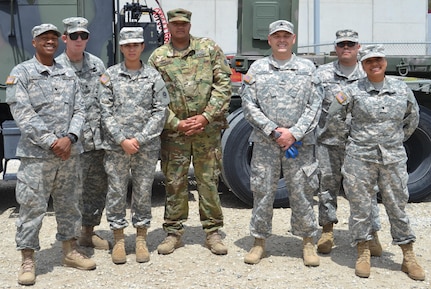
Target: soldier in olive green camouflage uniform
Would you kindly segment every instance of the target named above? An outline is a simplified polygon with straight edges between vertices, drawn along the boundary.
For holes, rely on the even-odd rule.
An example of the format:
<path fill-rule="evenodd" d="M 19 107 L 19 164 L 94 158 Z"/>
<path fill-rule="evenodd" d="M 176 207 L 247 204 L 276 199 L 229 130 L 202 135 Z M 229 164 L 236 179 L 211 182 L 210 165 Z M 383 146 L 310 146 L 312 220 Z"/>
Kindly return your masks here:
<path fill-rule="evenodd" d="M 136 262 L 149 262 L 149 254 L 146 244 L 146 233 L 151 221 L 151 195 L 155 172 L 160 150 L 160 134 L 163 128 L 169 102 L 169 96 L 162 77 L 154 68 L 142 63 L 140 56 L 144 49 L 143 27 L 123 27 L 120 32 L 120 48 L 125 60 L 119 64 L 109 67 L 101 78 L 101 93 L 102 125 L 104 133 L 104 144 L 106 151 L 104 162 L 105 169 L 108 175 L 108 189 L 106 205 L 106 215 L 111 229 L 114 233 L 115 246 L 112 250 L 112 259 L 114 263 L 121 264 L 126 262 L 126 256 L 123 229 L 129 225 L 126 219 L 126 201 L 128 189 L 129 173 L 131 173 L 132 188 L 131 215 L 133 227 L 137 228 L 136 243 Z"/>
<path fill-rule="evenodd" d="M 65 30 L 62 38 L 66 46 L 66 50 L 55 60 L 66 66 L 72 68 L 79 79 L 82 94 L 85 105 L 86 118 L 83 128 L 83 135 L 81 139 L 84 148 L 84 152 L 80 155 L 80 162 L 82 171 L 83 187 L 81 208 L 82 216 L 82 229 L 79 244 L 84 246 L 107 250 L 109 246 L 108 242 L 93 232 L 94 226 L 100 225 L 103 210 L 105 206 L 107 187 L 107 176 L 103 166 L 103 160 L 105 153 L 102 147 L 102 142 L 100 116 L 100 104 L 98 92 L 99 86 L 99 79 L 105 70 L 102 60 L 84 50 L 88 41 L 90 33 L 87 28 L 88 20 L 81 17 L 71 17 L 63 20 Z"/>
<path fill-rule="evenodd" d="M 81 143 L 76 141 L 81 134 L 85 116 L 84 106 L 78 80 L 73 70 L 54 61 L 54 54 L 58 46 L 58 38 L 61 34 L 53 24 L 42 24 L 32 29 L 33 39 L 32 43 L 37 52 L 33 58 L 14 67 L 7 80 L 6 101 L 10 106 L 12 114 L 21 132 L 21 136 L 16 153 L 21 162 L 17 175 L 16 198 L 20 206 L 19 216 L 16 223 L 17 227 L 16 240 L 17 248 L 22 254 L 22 263 L 17 282 L 24 285 L 35 284 L 34 250 L 39 250 L 39 232 L 47 209 L 49 197 L 52 196 L 57 222 L 57 230 L 56 239 L 63 242 L 63 265 L 87 270 L 96 268 L 96 264 L 76 250 L 76 239 L 80 236 L 81 216 L 79 208 L 79 201 L 81 197 L 81 174 L 79 164 L 79 155 L 82 151 Z"/>
<path fill-rule="evenodd" d="M 360 46 L 357 32 L 349 29 L 336 31 L 335 49 L 338 59 L 333 62 L 319 66 L 315 73 L 322 88 L 323 96 L 322 110 L 318 126 L 316 127 L 317 143 L 317 158 L 319 163 L 320 179 L 319 206 L 319 225 L 323 226 L 321 237 L 318 242 L 317 247 L 318 252 L 323 253 L 330 253 L 334 244 L 333 231 L 333 225 L 339 222 L 336 214 L 337 208 L 337 197 L 342 185 L 341 167 L 344 161 L 345 143 L 347 138 L 348 126 L 348 121 L 336 122 L 329 122 L 332 126 L 328 126 L 327 119 L 329 106 L 335 98 L 333 97 L 345 86 L 353 83 L 366 76 L 361 65 L 358 63 L 357 56 Z M 381 256 L 382 252 L 382 248 L 378 240 L 377 232 L 381 227 L 379 217 L 379 209 L 377 203 L 377 199 L 373 199 L 372 213 L 372 231 L 373 238 L 370 244 L 371 254 L 374 256 Z M 340 135 L 340 130 L 346 133 Z"/>
<path fill-rule="evenodd" d="M 291 227 L 292 233 L 303 238 L 303 250 L 304 264 L 308 266 L 318 266 L 320 262 L 315 250 L 313 238 L 317 235 L 317 225 L 313 207 L 313 194 L 318 188 L 318 165 L 314 155 L 315 145 L 314 129 L 317 124 L 320 112 L 321 99 L 316 90 L 316 85 L 313 75 L 316 66 L 310 61 L 299 57 L 292 53 L 292 47 L 295 43 L 296 37 L 292 23 L 284 20 L 280 20 L 270 23 L 268 41 L 272 49 L 272 55 L 255 61 L 251 66 L 245 77 L 241 95 L 244 112 L 244 116 L 253 127 L 250 139 L 253 144 L 253 153 L 251 163 L 251 175 L 250 182 L 254 200 L 250 229 L 252 235 L 255 239 L 254 245 L 244 259 L 245 263 L 254 264 L 258 263 L 264 255 L 265 245 L 265 240 L 270 236 L 272 229 L 273 205 L 279 179 L 281 166 L 289 195 L 290 206 L 292 210 Z M 296 146 L 299 153 L 296 158 L 285 158 L 285 152 L 292 146 Z M 297 145 L 296 141 L 302 141 L 302 146 Z"/>
<path fill-rule="evenodd" d="M 207 234 L 206 245 L 214 254 L 227 254 L 227 247 L 222 244 L 218 231 L 223 225 L 223 216 L 218 191 L 218 181 L 221 170 L 221 130 L 227 127 L 226 115 L 228 110 L 231 93 L 230 80 L 230 70 L 225 56 L 220 47 L 213 41 L 207 38 L 192 37 L 189 33 L 191 12 L 183 9 L 176 9 L 168 12 L 168 27 L 171 34 L 171 42 L 155 50 L 150 57 L 149 64 L 159 70 L 167 85 L 171 99 L 169 116 L 162 135 L 162 148 L 161 153 L 162 169 L 166 178 L 166 202 L 163 228 L 168 234 L 167 238 L 158 248 L 159 254 L 170 254 L 181 244 L 180 238 L 184 231 L 183 223 L 188 219 L 188 181 L 187 177 L 191 160 L 193 160 L 194 174 L 196 178 L 199 196 L 199 210 L 202 227 Z"/>
<path fill-rule="evenodd" d="M 409 277 L 416 280 L 425 280 L 425 272 L 416 261 L 412 245 L 416 238 L 411 228 L 405 209 L 409 196 L 407 185 L 408 177 L 406 161 L 407 157 L 403 142 L 407 140 L 415 130 L 419 121 L 419 108 L 413 93 L 404 82 L 391 77 L 385 77 L 387 63 L 382 45 L 370 45 L 360 51 L 362 67 L 368 76 L 349 86 L 335 96 L 336 100 L 332 102 L 329 111 L 332 120 L 339 121 L 345 120 L 349 112 L 351 116 L 351 122 L 346 149 L 346 155 L 342 170 L 344 189 L 350 204 L 349 230 L 352 238 L 351 242 L 352 246 L 357 246 L 358 254 L 355 270 L 356 276 L 368 278 L 370 274 L 370 257 L 369 242 L 372 238 L 371 216 L 373 200 L 376 196 L 376 185 L 380 192 L 391 226 L 392 243 L 401 246 L 404 255 L 402 271 L 408 273 Z"/>

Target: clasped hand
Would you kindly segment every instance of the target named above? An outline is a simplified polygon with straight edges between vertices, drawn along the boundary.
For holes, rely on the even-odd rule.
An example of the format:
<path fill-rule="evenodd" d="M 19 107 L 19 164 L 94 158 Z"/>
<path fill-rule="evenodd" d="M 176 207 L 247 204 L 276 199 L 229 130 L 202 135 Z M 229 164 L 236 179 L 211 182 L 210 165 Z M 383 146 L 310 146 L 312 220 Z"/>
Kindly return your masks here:
<path fill-rule="evenodd" d="M 178 125 L 178 131 L 184 132 L 183 133 L 187 136 L 189 136 L 200 133 L 204 131 L 205 127 L 208 123 L 208 120 L 202 115 L 196 115 L 180 121 Z"/>

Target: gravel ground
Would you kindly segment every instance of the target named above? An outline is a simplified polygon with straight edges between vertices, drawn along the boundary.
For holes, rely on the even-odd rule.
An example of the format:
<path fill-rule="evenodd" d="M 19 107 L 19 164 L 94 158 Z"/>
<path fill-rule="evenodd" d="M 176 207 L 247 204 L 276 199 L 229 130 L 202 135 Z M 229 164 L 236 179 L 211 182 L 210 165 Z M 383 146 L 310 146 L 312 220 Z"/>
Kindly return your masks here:
<path fill-rule="evenodd" d="M 382 204 L 381 211 L 382 230 L 379 234 L 384 251 L 383 257 L 372 257 L 371 276 L 367 279 L 357 278 L 354 273 L 356 250 L 349 246 L 348 233 L 348 220 L 349 206 L 345 198 L 339 196 L 339 223 L 335 228 L 335 236 L 336 246 L 330 255 L 321 255 L 321 263 L 319 267 L 308 268 L 303 265 L 301 248 L 302 240 L 289 233 L 291 209 L 287 208 L 274 209 L 273 236 L 267 240 L 267 256 L 258 265 L 246 265 L 243 261 L 244 255 L 252 245 L 253 239 L 249 235 L 248 226 L 251 214 L 251 209 L 238 200 L 231 192 L 220 192 L 225 218 L 225 226 L 222 231 L 225 243 L 230 250 L 227 256 L 216 256 L 203 246 L 205 236 L 200 225 L 198 211 L 198 194 L 191 185 L 189 219 L 186 223 L 186 232 L 183 239 L 185 245 L 169 255 L 158 255 L 156 247 L 166 237 L 161 227 L 163 220 L 164 196 L 161 176 L 155 181 L 153 197 L 153 220 L 147 239 L 151 257 L 150 262 L 140 264 L 135 262 L 134 247 L 135 230 L 130 226 L 126 229 L 127 263 L 123 265 L 112 264 L 109 251 L 85 250 L 97 262 L 97 269 L 92 271 L 82 271 L 61 266 L 61 244 L 55 240 L 55 218 L 51 206 L 46 217 L 40 234 L 41 250 L 36 254 L 37 278 L 33 288 L 431 288 L 430 280 L 431 266 L 431 198 L 421 203 L 410 203 L 406 208 L 417 237 L 415 251 L 421 264 L 425 269 L 427 276 L 425 281 L 413 281 L 404 273 L 400 271 L 402 259 L 401 248 L 391 245 L 388 220 Z M 15 248 L 14 236 L 17 213 L 17 205 L 14 199 L 14 180 L 0 183 L 1 200 L 0 205 L 0 257 L 0 288 L 21 288 L 17 283 L 17 274 L 20 263 L 20 254 Z M 104 217 L 102 223 L 97 229 L 98 233 L 112 242 L 112 236 Z"/>

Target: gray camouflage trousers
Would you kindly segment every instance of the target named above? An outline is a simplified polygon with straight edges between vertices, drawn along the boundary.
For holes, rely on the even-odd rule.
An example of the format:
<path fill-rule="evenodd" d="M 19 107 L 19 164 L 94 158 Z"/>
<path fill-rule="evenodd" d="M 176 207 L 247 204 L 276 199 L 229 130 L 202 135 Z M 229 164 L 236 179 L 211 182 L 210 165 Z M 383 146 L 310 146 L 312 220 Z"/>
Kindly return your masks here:
<path fill-rule="evenodd" d="M 19 212 L 19 216 L 16 222 L 17 231 L 15 238 L 18 250 L 26 249 L 40 250 L 39 237 L 39 232 L 41 228 L 43 219 L 46 213 L 50 196 L 52 197 L 57 225 L 57 230 L 56 239 L 60 242 L 80 237 L 81 221 L 81 214 L 79 208 L 79 204 L 82 189 L 81 182 L 81 171 L 79 165 L 79 156 L 71 156 L 68 160 L 64 161 L 57 157 L 49 159 L 39 159 L 22 157 L 19 169 L 17 174 L 16 195 L 16 199 L 20 207 Z"/>
<path fill-rule="evenodd" d="M 267 238 L 271 235 L 272 229 L 273 207 L 277 186 L 280 176 L 280 166 L 282 169 L 283 173 L 289 195 L 289 201 L 292 213 L 291 220 L 291 230 L 292 234 L 302 237 L 314 237 L 317 233 L 317 224 L 315 214 L 313 208 L 313 197 L 314 193 L 318 188 L 318 174 L 317 163 L 314 156 L 314 146 L 304 145 L 298 148 L 299 155 L 294 159 L 290 158 L 285 158 L 285 152 L 281 150 L 275 142 L 269 140 L 261 143 L 255 142 L 253 148 L 253 152 L 251 162 L 251 173 L 250 184 L 254 201 L 250 226 L 251 235 L 257 238 Z"/>
<path fill-rule="evenodd" d="M 81 205 L 82 219 L 82 226 L 96 226 L 100 224 L 103 211 L 105 207 L 107 188 L 107 175 L 105 171 L 103 162 L 105 151 L 103 150 L 97 150 L 81 153 L 80 160 L 81 165 L 83 182 L 83 188 Z"/>
<path fill-rule="evenodd" d="M 349 230 L 351 235 L 351 245 L 356 246 L 358 242 L 372 239 L 371 233 L 372 229 L 372 201 L 376 196 L 376 191 L 375 187 L 377 186 L 382 196 L 382 202 L 385 207 L 391 226 L 391 234 L 394 245 L 406 244 L 415 241 L 415 236 L 410 226 L 409 219 L 405 211 L 409 196 L 407 185 L 408 179 L 407 167 L 405 162 L 394 163 L 385 165 L 368 162 L 357 159 L 347 155 L 342 170 L 344 178 L 343 185 L 344 183 L 345 192 L 350 204 Z"/>
<path fill-rule="evenodd" d="M 317 144 L 317 158 L 319 163 L 320 177 L 320 189 L 318 194 L 319 200 L 318 215 L 319 225 L 322 226 L 331 223 L 338 224 L 337 211 L 337 198 L 342 187 L 342 181 L 343 179 L 341 171 L 345 155 L 345 146 L 338 146 L 322 144 Z M 377 198 L 372 198 L 371 215 L 372 232 L 376 232 L 381 229 L 381 225 L 379 217 L 379 210 Z"/>
<path fill-rule="evenodd" d="M 128 226 L 128 222 L 126 219 L 126 211 L 129 175 L 131 175 L 132 188 L 131 203 L 131 216 L 133 228 L 148 228 L 152 219 L 151 210 L 151 200 L 152 188 L 159 154 L 159 150 L 151 151 L 139 151 L 133 155 L 129 155 L 122 151 L 115 151 L 107 150 L 105 153 L 104 164 L 108 177 L 108 190 L 106 200 L 106 216 L 111 230 L 121 229 Z"/>

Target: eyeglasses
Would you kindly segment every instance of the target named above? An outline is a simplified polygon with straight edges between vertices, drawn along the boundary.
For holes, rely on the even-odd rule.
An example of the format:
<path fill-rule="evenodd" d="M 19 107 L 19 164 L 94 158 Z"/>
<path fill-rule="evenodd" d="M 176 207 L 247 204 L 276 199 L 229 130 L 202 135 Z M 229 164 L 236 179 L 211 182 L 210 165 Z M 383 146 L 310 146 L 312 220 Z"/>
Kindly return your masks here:
<path fill-rule="evenodd" d="M 343 42 L 340 42 L 335 45 L 339 48 L 343 48 L 347 45 L 349 47 L 353 47 L 357 44 L 356 42 L 347 41 Z"/>
<path fill-rule="evenodd" d="M 79 36 L 82 40 L 87 40 L 89 36 L 89 34 L 85 32 L 81 33 L 78 33 L 77 32 L 69 34 L 70 39 L 75 41 L 76 40 L 78 39 Z"/>

